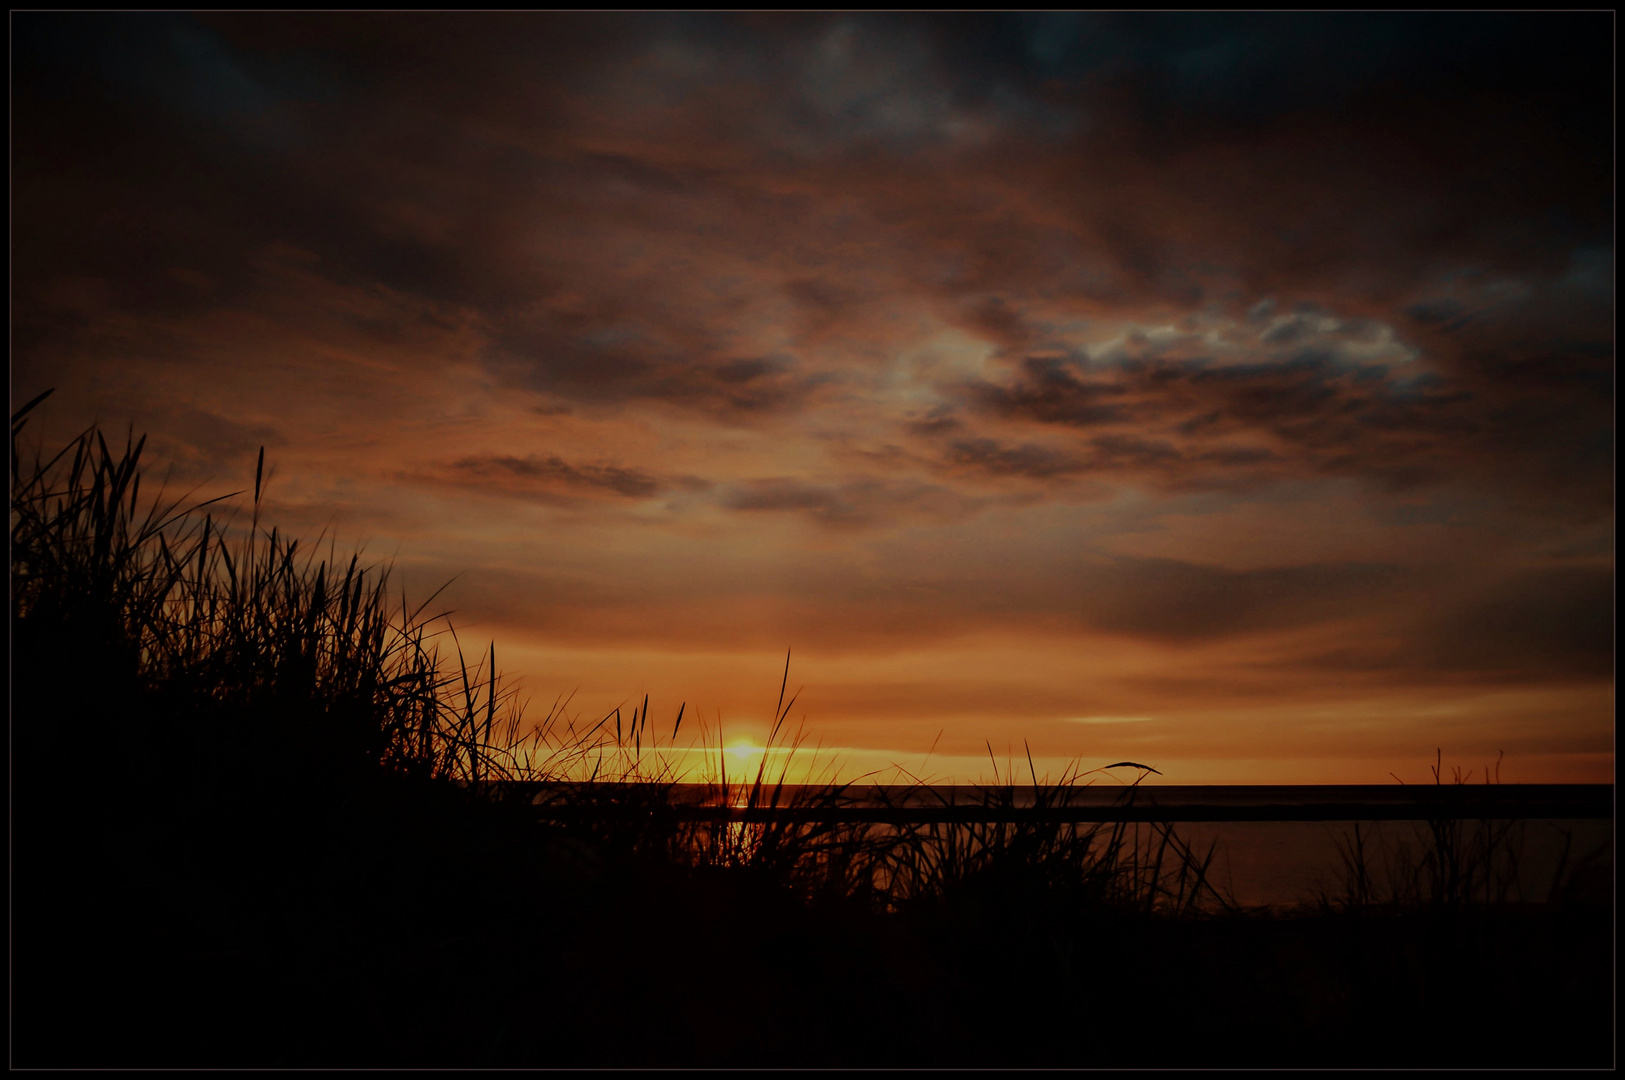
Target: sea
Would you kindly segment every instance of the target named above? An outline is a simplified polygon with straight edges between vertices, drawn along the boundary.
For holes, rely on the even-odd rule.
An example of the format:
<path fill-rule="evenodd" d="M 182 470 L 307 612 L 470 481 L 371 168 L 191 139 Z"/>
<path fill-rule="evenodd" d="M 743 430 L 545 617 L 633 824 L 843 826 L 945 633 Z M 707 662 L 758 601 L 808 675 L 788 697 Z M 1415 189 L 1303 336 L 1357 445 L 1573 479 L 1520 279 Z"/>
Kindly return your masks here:
<path fill-rule="evenodd" d="M 1242 786 L 1077 786 L 1065 790 L 1065 805 L 1081 809 L 1118 807 L 1155 808 L 1182 841 L 1203 858 L 1212 852 L 1207 877 L 1228 901 L 1242 907 L 1292 909 L 1347 895 L 1350 856 L 1358 845 L 1380 895 L 1405 868 L 1420 865 L 1439 840 L 1428 819 L 1440 805 L 1471 813 L 1494 812 L 1494 821 L 1468 817 L 1451 826 L 1468 851 L 1491 828 L 1499 836 L 1495 872 L 1498 895 L 1510 900 L 1545 901 L 1555 894 L 1607 901 L 1614 895 L 1613 785 L 1504 785 Z M 1053 806 L 1055 788 L 920 787 L 848 787 L 844 804 L 856 807 L 1031 806 L 1042 789 Z M 708 785 L 680 785 L 672 793 L 676 803 L 718 803 L 718 791 Z M 812 790 L 786 784 L 777 803 L 788 806 Z M 1155 825 L 1132 824 L 1150 843 Z M 743 790 L 733 789 L 727 802 L 741 806 Z"/>

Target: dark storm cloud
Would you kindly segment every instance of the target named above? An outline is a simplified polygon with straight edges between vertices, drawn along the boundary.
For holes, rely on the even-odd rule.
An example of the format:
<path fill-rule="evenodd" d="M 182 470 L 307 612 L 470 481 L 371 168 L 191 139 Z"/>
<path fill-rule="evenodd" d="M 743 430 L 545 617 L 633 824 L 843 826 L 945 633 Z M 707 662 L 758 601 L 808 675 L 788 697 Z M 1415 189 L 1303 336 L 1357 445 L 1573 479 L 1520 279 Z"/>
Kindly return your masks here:
<path fill-rule="evenodd" d="M 980 41 L 964 43 L 982 54 L 990 68 L 1031 81 L 1133 77 L 1146 97 L 1164 109 L 1254 123 L 1297 109 L 1333 109 L 1370 93 L 1402 98 L 1436 89 L 1470 93 L 1501 88 L 1510 82 L 1559 101 L 1586 95 L 1600 75 L 1596 65 L 1583 62 L 1608 50 L 1595 36 L 1603 21 L 1579 14 L 1534 20 L 1513 14 L 1473 15 L 1454 13 L 1272 13 L 1191 15 L 1177 18 L 1143 13 L 1058 13 L 984 19 Z"/>
<path fill-rule="evenodd" d="M 240 137 L 266 136 L 271 130 L 253 125 L 283 102 L 320 95 L 321 87 L 309 71 L 284 63 L 265 63 L 234 51 L 220 37 L 188 16 L 178 14 L 84 13 L 48 16 L 41 13 L 19 13 L 15 18 L 16 39 L 15 72 L 23 89 L 52 98 L 82 93 L 86 82 L 110 94 L 223 125 L 211 133 L 234 129 Z"/>
<path fill-rule="evenodd" d="M 316 23 L 347 30 L 313 49 L 278 49 L 283 23 L 259 18 L 233 36 L 186 16 L 34 17 L 21 18 L 15 91 L 31 107 L 21 110 L 18 182 L 31 201 L 79 200 L 91 213 L 24 225 L 24 253 L 31 259 L 87 264 L 123 288 L 137 288 L 147 269 L 179 261 L 217 279 L 235 268 L 237 279 L 266 245 L 280 242 L 316 253 L 339 279 L 375 282 L 453 302 L 500 297 L 504 268 L 500 248 L 473 249 L 513 205 L 514 186 L 530 178 L 521 162 L 459 129 L 460 118 L 377 99 L 383 77 L 360 46 L 371 37 L 375 57 L 418 71 L 417 83 L 433 82 L 457 56 L 449 46 L 435 63 L 412 63 L 409 35 L 389 19 Z M 265 146 L 254 137 L 269 113 L 301 130 L 298 140 Z M 452 224 L 456 238 L 408 227 L 412 208 Z M 480 175 L 472 192 L 445 175 L 444 154 Z M 29 229 L 47 226 L 55 245 L 33 244 Z M 193 310 L 232 298 L 189 296 Z M 31 190 L 35 184 L 58 188 L 58 195 Z M 199 125 L 199 116 L 214 116 L 220 123 Z"/>
<path fill-rule="evenodd" d="M 316 282 L 393 289 L 422 311 L 481 327 L 490 367 L 517 386 L 593 403 L 656 400 L 711 416 L 791 415 L 817 404 L 832 375 L 816 361 L 829 341 L 866 338 L 885 317 L 861 271 L 888 263 L 948 317 L 1001 349 L 1013 372 L 951 388 L 965 405 L 1011 422 L 1107 430 L 1043 463 L 994 432 L 961 431 L 944 460 L 1017 476 L 1091 469 L 1160 470 L 1166 485 L 1244 483 L 1283 473 L 1366 476 L 1404 487 L 1487 462 L 1539 490 L 1581 462 L 1562 489 L 1597 492 L 1612 425 L 1591 403 L 1612 396 L 1610 188 L 1596 36 L 1586 16 L 1373 16 L 687 17 L 29 16 L 18 16 L 15 201 L 16 337 L 24 370 L 93 317 L 52 302 L 68 274 L 103 291 L 102 312 L 185 314 L 233 308 L 264 284 L 269 246 L 311 252 Z M 1044 304 L 1132 311 L 1209 304 L 1236 316 L 1275 294 L 1314 296 L 1320 306 L 1259 316 L 1258 363 L 1225 367 L 1139 345 L 1115 371 L 1090 363 L 1046 321 Z M 1440 383 L 1330 357 L 1314 322 L 1328 314 L 1413 328 Z M 771 351 L 741 337 L 740 317 L 785 298 L 797 329 Z M 355 325 L 387 347 L 408 324 L 374 319 Z M 1596 326 L 1594 340 L 1563 344 L 1557 324 Z M 1271 448 L 1218 441 L 1251 433 L 1275 441 Z"/>
<path fill-rule="evenodd" d="M 1089 133 L 1063 158 L 1081 223 L 1111 250 L 1125 286 L 1173 300 L 1213 299 L 1236 280 L 1206 286 L 1189 272 L 1203 261 L 1237 275 L 1256 297 L 1287 289 L 1333 285 L 1346 294 L 1383 295 L 1444 264 L 1555 269 L 1578 243 L 1608 237 L 1611 212 L 1610 22 L 1600 13 L 1546 17 L 1444 15 L 1063 15 L 981 20 L 978 42 L 954 41 L 1002 78 L 1070 100 L 1089 121 Z"/>
<path fill-rule="evenodd" d="M 685 393 L 670 364 L 706 367 L 716 354 L 680 340 L 666 358 L 593 356 L 525 310 L 537 295 L 584 286 L 591 299 L 615 297 L 601 282 L 570 280 L 569 221 L 603 215 L 682 237 L 685 213 L 735 211 L 726 237 L 706 225 L 703 237 L 755 259 L 784 245 L 767 219 L 806 222 L 807 199 L 838 194 L 869 210 L 902 249 L 918 251 L 917 284 L 967 302 L 968 325 L 1008 341 L 1021 325 L 1020 304 L 970 299 L 987 286 L 1123 300 L 1204 298 L 1215 288 L 1191 268 L 1210 262 L 1261 296 L 1287 281 L 1321 291 L 1350 274 L 1381 294 L 1439 262 L 1549 263 L 1606 222 L 1608 185 L 1577 165 L 1588 143 L 1541 135 L 1586 118 L 1595 43 L 1583 19 L 1263 16 L 901 17 L 481 17 L 129 16 L 129 31 L 97 18 L 20 17 L 18 93 L 46 109 L 23 111 L 21 188 L 31 196 L 33 151 L 49 144 L 89 199 L 119 216 L 121 244 L 88 227 L 72 259 L 99 261 L 133 304 L 148 304 L 156 288 L 138 268 L 175 260 L 224 281 L 254 248 L 279 241 L 320 253 L 330 273 L 474 308 L 493 328 L 501 357 L 531 365 L 538 379 L 599 394 Z M 246 116 L 279 113 L 304 134 L 271 153 L 195 124 L 211 108 L 246 132 Z M 966 181 L 1004 172 L 1051 208 L 1042 225 L 1017 212 L 994 213 Z M 827 323 L 840 275 L 800 275 L 794 298 Z M 136 74 L 103 76 L 63 58 L 87 34 Z M 1206 129 L 1186 124 L 1211 113 L 1246 122 L 1247 138 L 1210 158 Z M 1042 108 L 1083 119 L 1080 128 L 1044 136 L 1020 119 Z M 703 371 L 688 396 L 696 408 L 734 401 Z M 19 246 L 25 261 L 52 262 L 23 224 Z M 31 124 L 46 113 L 94 156 Z M 167 285 L 169 303 L 220 304 Z M 656 306 L 669 284 L 638 291 L 641 307 Z M 1105 261 L 1090 271 L 1071 264 L 1085 248 Z M 664 124 L 665 145 L 646 137 L 644 116 Z M 753 391 L 741 408 L 788 400 Z M 808 194 L 766 196 L 788 182 Z M 119 194 L 91 178 L 116 174 Z"/>

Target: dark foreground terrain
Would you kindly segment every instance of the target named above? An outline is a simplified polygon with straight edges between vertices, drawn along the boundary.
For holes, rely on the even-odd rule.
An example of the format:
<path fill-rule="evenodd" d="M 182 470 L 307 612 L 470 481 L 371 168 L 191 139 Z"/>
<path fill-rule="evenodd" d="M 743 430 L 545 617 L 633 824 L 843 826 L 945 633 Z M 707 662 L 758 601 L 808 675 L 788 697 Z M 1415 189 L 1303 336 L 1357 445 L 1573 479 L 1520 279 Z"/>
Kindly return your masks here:
<path fill-rule="evenodd" d="M 459 796 L 381 784 L 317 811 L 286 807 L 244 813 L 229 790 L 198 794 L 191 834 L 148 808 L 97 801 L 70 817 L 19 819 L 13 919 L 13 1060 L 15 1065 L 788 1065 L 933 1064 L 1132 1065 L 1610 1065 L 1613 1055 L 1612 913 L 1602 905 L 1274 917 L 1243 915 L 1176 919 L 1081 906 L 1018 875 L 964 883 L 951 897 L 888 915 L 835 899 L 808 901 L 746 869 L 680 868 L 601 853 Z"/>
<path fill-rule="evenodd" d="M 1291 916 L 1170 909 L 1147 891 L 1102 891 L 1081 854 L 1039 830 L 1006 833 L 983 860 L 938 868 L 930 887 L 885 902 L 832 873 L 793 873 L 817 848 L 712 863 L 677 857 L 669 824 L 545 826 L 529 806 L 438 777 L 391 774 L 311 736 L 309 724 L 338 724 L 334 715 L 279 716 L 276 705 L 223 704 L 107 674 L 89 679 L 61 666 L 77 653 L 30 631 L 17 641 L 20 710 L 14 723 L 13 1064 L 25 1066 L 1077 1065 L 1611 1065 L 1613 1052 L 1612 908 L 1572 892 L 1540 905 L 1416 901 Z M 74 688 L 48 698 L 27 693 L 34 686 Z"/>

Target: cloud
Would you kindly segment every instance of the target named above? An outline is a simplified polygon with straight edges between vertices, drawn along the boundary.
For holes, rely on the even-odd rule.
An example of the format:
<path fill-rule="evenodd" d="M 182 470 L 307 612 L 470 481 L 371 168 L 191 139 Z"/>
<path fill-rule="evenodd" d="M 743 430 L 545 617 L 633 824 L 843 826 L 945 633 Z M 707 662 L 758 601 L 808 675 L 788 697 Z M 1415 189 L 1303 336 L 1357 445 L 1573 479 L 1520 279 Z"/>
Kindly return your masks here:
<path fill-rule="evenodd" d="M 1301 321 L 1278 321 L 1250 339 L 1258 352 L 1250 359 L 1214 355 L 1129 357 L 1113 361 L 1029 355 L 1015 363 L 1008 378 L 974 380 L 944 389 L 989 430 L 1066 432 L 1071 444 L 1042 454 L 1051 475 L 1086 471 L 1174 490 L 1211 487 L 1246 487 L 1290 477 L 1353 475 L 1396 489 L 1442 481 L 1474 468 L 1468 449 L 1487 425 L 1470 393 L 1439 377 L 1387 363 L 1372 363 L 1339 349 L 1304 345 Z M 960 464 L 979 456 L 989 468 L 1037 475 L 1044 466 L 1018 470 L 1020 455 L 985 436 L 947 440 L 939 451 L 945 464 Z M 916 424 L 912 430 L 930 439 L 933 434 Z"/>
<path fill-rule="evenodd" d="M 751 479 L 731 486 L 722 493 L 721 502 L 728 509 L 747 512 L 782 511 L 801 512 L 822 525 L 841 528 L 899 524 L 918 519 L 950 521 L 962 518 L 975 509 L 975 501 L 939 486 L 916 482 L 897 482 L 867 477 L 831 484 L 812 483 L 786 477 Z"/>
<path fill-rule="evenodd" d="M 1128 389 L 1105 380 L 1084 382 L 1064 361 L 1047 357 L 1029 357 L 1022 362 L 1020 375 L 1008 384 L 977 381 L 966 385 L 965 390 L 971 401 L 985 409 L 1005 417 L 1078 427 L 1123 422 L 1130 416 L 1118 400 Z"/>
<path fill-rule="evenodd" d="M 279 448 L 288 503 L 320 526 L 330 506 L 447 576 L 467 570 L 473 616 L 506 619 L 549 646 L 589 639 L 607 670 L 636 669 L 628 649 L 730 649 L 803 642 L 879 668 L 972 640 L 1004 660 L 942 660 L 953 684 L 918 709 L 959 708 L 994 726 L 1011 716 L 1165 717 L 1165 701 L 1292 702 L 1318 694 L 1606 683 L 1614 490 L 1613 101 L 1609 14 L 993 15 L 242 14 L 113 16 L 22 13 L 13 27 L 13 388 L 23 396 L 57 385 L 53 416 L 145 422 L 193 477 L 237 475 L 259 442 Z M 1084 680 L 1122 692 L 1080 704 Z M 1021 665 L 1044 650 L 1060 659 L 1037 675 Z"/>
<path fill-rule="evenodd" d="M 1611 567 L 1559 567 L 1526 571 L 1506 578 L 1425 619 L 1413 634 L 1418 658 L 1436 668 L 1494 677 L 1545 675 L 1611 676 L 1615 666 L 1614 573 Z"/>
<path fill-rule="evenodd" d="M 1408 575 L 1398 567 L 1363 563 L 1319 564 L 1234 570 L 1179 560 L 1118 557 L 1105 562 L 1079 566 L 1076 577 L 1056 590 L 1076 605 L 1076 619 L 1095 630 L 1166 639 L 1203 639 L 1315 624 L 1366 614 L 1394 600 L 1395 591 Z"/>
<path fill-rule="evenodd" d="M 946 460 L 955 466 L 965 466 L 997 476 L 1018 476 L 1039 479 L 1045 479 L 1077 473 L 1086 467 L 1086 463 L 1076 455 L 1035 444 L 1008 446 L 984 439 L 955 439 L 948 445 Z"/>
<path fill-rule="evenodd" d="M 638 469 L 613 465 L 573 464 L 555 455 L 522 457 L 483 455 L 461 459 L 452 465 L 453 475 L 459 482 L 471 482 L 497 490 L 526 495 L 609 495 L 630 498 L 649 498 L 673 486 L 674 480 L 661 478 Z"/>
<path fill-rule="evenodd" d="M 1087 716 L 1081 717 L 1068 718 L 1068 722 L 1089 725 L 1114 725 L 1152 722 L 1153 718 L 1148 716 Z"/>

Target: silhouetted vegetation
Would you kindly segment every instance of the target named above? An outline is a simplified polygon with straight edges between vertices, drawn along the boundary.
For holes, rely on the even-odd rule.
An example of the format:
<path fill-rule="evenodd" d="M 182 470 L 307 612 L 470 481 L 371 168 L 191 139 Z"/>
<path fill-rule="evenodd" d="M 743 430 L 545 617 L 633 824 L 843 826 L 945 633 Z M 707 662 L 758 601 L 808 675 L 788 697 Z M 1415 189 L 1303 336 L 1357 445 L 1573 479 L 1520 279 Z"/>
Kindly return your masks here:
<path fill-rule="evenodd" d="M 1416 889 L 1375 896 L 1358 834 L 1351 840 L 1347 894 L 1298 916 L 1238 911 L 1207 876 L 1213 852 L 1191 850 L 1173 828 L 1015 819 L 968 825 L 692 821 L 675 812 L 681 777 L 651 731 L 649 706 L 582 726 L 559 704 L 531 728 L 497 672 L 494 645 L 471 665 L 442 614 L 390 592 L 388 569 L 291 539 L 260 523 L 261 469 L 247 520 L 142 488 L 140 440 L 111 445 L 93 429 L 50 458 L 19 452 L 31 402 L 12 419 L 13 1060 L 18 1066 L 585 1065 L 1388 1065 L 1609 1064 L 1612 1052 L 1611 910 L 1607 903 L 1512 904 L 1489 885 L 1498 839 L 1486 859 L 1443 825 Z M 855 792 L 836 781 L 790 787 L 764 757 L 752 775 L 731 778 L 718 751 L 706 799 L 740 807 L 850 805 Z M 1087 780 L 1072 772 L 1049 784 L 1032 772 L 1030 800 L 1060 806 Z M 1018 786 L 1010 776 L 980 792 L 988 808 L 1015 808 Z M 770 746 L 790 740 L 782 686 Z"/>

